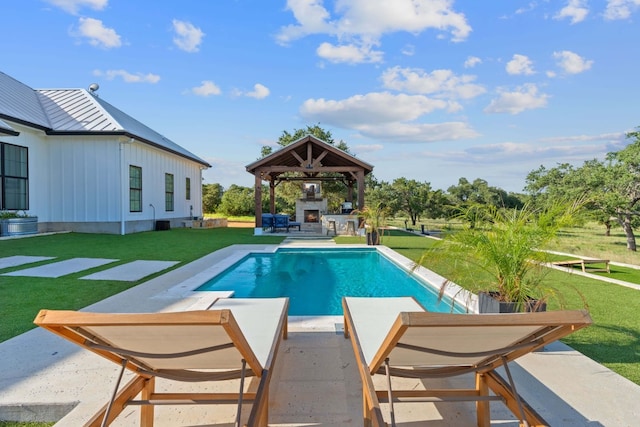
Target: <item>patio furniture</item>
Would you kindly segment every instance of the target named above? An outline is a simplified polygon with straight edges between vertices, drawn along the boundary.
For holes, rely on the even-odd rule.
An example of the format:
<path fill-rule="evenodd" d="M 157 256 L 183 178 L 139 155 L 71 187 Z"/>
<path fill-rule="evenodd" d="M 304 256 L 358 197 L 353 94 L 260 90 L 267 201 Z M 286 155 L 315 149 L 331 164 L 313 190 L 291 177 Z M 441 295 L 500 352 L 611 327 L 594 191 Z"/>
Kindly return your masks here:
<path fill-rule="evenodd" d="M 34 323 L 121 366 L 121 370 L 110 402 L 87 421 L 86 426 L 110 425 L 127 405 L 141 405 L 140 426 L 153 426 L 154 405 L 237 403 L 236 425 L 240 424 L 243 402 L 253 402 L 246 426 L 266 426 L 268 421 L 268 390 L 280 341 L 287 336 L 288 298 L 240 299 L 219 299 L 209 310 L 157 313 L 95 313 L 71 311 L 41 310 Z M 155 378 L 163 378 L 178 382 L 226 381 L 240 379 L 237 393 L 190 392 L 184 393 L 155 393 Z M 132 380 L 118 391 L 125 368 L 135 374 Z M 245 378 L 257 377 L 257 387 L 246 391 Z"/>
<path fill-rule="evenodd" d="M 333 232 L 334 236 L 337 236 L 336 221 L 332 219 L 329 219 L 327 222 L 327 228 L 326 233 L 328 236 L 330 232 Z"/>
<path fill-rule="evenodd" d="M 274 230 L 275 223 L 275 219 L 273 214 L 263 214 L 261 215 L 262 221 L 262 226 L 263 230 L 267 230 L 267 229 L 273 232 Z"/>
<path fill-rule="evenodd" d="M 287 231 L 288 233 L 289 229 L 289 217 L 286 215 L 281 214 L 277 214 L 275 215 L 274 216 L 274 222 L 273 231 L 277 231 L 279 229 L 283 229 Z"/>
<path fill-rule="evenodd" d="M 301 231 L 301 222 L 289 221 L 288 226 L 288 228 L 293 228 L 297 227 L 299 232 L 300 231 Z"/>
<path fill-rule="evenodd" d="M 345 338 L 350 336 L 363 386 L 363 405 L 365 425 L 386 426 L 380 406 L 381 401 L 389 402 L 389 417 L 391 425 L 396 426 L 394 402 L 405 400 L 434 402 L 476 400 L 478 427 L 490 426 L 489 401 L 501 399 L 520 421 L 521 426 L 549 425 L 518 395 L 508 363 L 592 323 L 587 311 L 554 311 L 538 313 L 498 314 L 459 314 L 426 312 L 413 298 L 358 298 L 344 297 Z M 400 390 L 392 388 L 391 377 L 426 379 L 451 377 L 468 373 L 475 373 L 475 389 L 454 389 Z M 373 377 L 379 374 L 386 376 L 386 389 L 375 389 Z M 507 373 L 507 381 L 495 371 L 500 367 Z"/>
<path fill-rule="evenodd" d="M 610 260 L 604 259 L 598 259 L 586 258 L 588 259 L 565 260 L 552 262 L 553 265 L 570 268 L 573 268 L 574 265 L 580 265 L 583 272 L 605 272 L 610 273 L 610 265 L 609 267 Z M 604 264 L 604 268 L 598 267 L 586 267 L 593 264 Z"/>

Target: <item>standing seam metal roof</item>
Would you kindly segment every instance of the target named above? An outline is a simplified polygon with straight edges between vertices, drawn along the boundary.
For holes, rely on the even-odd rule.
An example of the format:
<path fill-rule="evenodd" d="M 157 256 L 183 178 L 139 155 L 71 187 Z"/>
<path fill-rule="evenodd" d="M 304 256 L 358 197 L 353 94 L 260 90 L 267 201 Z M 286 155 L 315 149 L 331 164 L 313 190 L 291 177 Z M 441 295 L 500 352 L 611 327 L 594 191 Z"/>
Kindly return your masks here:
<path fill-rule="evenodd" d="M 0 72 L 0 117 L 36 127 L 44 130 L 49 134 L 82 134 L 86 135 L 97 134 L 122 134 L 195 161 L 207 167 L 212 166 L 207 162 L 98 97 L 83 89 L 51 89 L 35 90 Z"/>

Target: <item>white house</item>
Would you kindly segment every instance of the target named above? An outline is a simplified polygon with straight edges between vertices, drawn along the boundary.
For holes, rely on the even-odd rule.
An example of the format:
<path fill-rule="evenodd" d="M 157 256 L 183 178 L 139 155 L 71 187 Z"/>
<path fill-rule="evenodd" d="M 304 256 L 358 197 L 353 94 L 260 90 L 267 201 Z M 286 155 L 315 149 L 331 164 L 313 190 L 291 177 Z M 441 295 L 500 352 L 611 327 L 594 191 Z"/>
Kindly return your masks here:
<path fill-rule="evenodd" d="M 184 220 L 202 216 L 202 170 L 209 168 L 210 164 L 106 102 L 90 90 L 78 89 L 35 90 L 0 71 L 0 211 L 23 211 L 38 218 L 38 231 L 68 231 L 124 234 L 153 229 L 159 220 L 161 225 L 181 226 Z"/>

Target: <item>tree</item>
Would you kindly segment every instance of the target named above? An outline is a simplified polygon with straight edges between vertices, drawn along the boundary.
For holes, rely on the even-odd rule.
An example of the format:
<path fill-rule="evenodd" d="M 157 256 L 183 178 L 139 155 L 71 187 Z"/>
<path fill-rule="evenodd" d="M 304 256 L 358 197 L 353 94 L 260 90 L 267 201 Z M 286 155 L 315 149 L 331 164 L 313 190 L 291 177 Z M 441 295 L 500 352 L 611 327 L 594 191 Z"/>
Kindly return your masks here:
<path fill-rule="evenodd" d="M 476 221 L 481 219 L 484 215 L 488 208 L 521 208 L 524 204 L 517 195 L 505 191 L 497 187 L 489 186 L 487 181 L 479 178 L 470 183 L 464 176 L 458 180 L 458 185 L 449 187 L 447 191 L 450 197 L 450 201 L 452 206 L 451 215 L 456 216 L 462 212 L 466 212 L 462 217 L 470 221 L 472 228 Z"/>
<path fill-rule="evenodd" d="M 407 214 L 411 220 L 413 226 L 415 226 L 420 217 L 427 209 L 430 203 L 431 187 L 430 183 L 426 182 L 419 182 L 415 180 L 409 180 L 403 177 L 394 180 L 391 186 L 394 196 L 393 202 L 391 206 L 394 213 L 401 211 Z"/>
<path fill-rule="evenodd" d="M 203 207 L 203 212 L 207 213 L 211 213 L 216 212 L 222 200 L 224 189 L 221 184 L 216 183 L 211 184 L 204 184 L 202 187 L 202 191 L 203 197 L 202 201 Z"/>
<path fill-rule="evenodd" d="M 251 215 L 255 214 L 254 197 L 254 192 L 252 188 L 239 186 L 234 184 L 232 184 L 224 193 L 221 200 L 218 211 L 224 215 L 237 216 Z"/>
<path fill-rule="evenodd" d="M 621 226 L 625 234 L 627 242 L 627 249 L 637 251 L 634 230 L 634 224 L 640 214 L 638 207 L 640 200 L 640 130 L 627 133 L 627 138 L 634 141 L 618 152 L 611 152 L 607 154 L 605 161 L 591 160 L 585 162 L 581 167 L 577 168 L 564 164 L 552 169 L 547 170 L 542 167 L 528 175 L 526 189 L 533 193 L 534 199 L 550 199 L 558 195 L 571 196 L 577 194 L 588 194 L 589 205 L 592 211 L 597 212 L 597 218 L 609 228 L 608 221 L 613 220 Z"/>
<path fill-rule="evenodd" d="M 281 147 L 285 147 L 303 137 L 307 135 L 312 135 L 321 140 L 335 146 L 340 149 L 348 153 L 349 151 L 347 144 L 341 140 L 336 144 L 330 131 L 323 129 L 319 124 L 309 125 L 305 128 L 299 129 L 294 129 L 293 134 L 285 130 L 279 138 L 277 144 Z M 265 157 L 273 152 L 273 147 L 269 146 L 263 146 L 261 149 L 261 158 Z"/>

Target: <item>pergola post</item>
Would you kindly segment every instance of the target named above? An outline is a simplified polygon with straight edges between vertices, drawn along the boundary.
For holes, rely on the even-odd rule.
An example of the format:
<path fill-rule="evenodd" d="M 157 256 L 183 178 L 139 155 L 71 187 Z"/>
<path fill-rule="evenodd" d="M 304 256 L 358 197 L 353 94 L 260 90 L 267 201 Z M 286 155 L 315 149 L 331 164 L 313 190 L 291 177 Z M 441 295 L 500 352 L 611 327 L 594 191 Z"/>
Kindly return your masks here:
<path fill-rule="evenodd" d="M 273 180 L 273 179 L 269 181 L 269 191 L 270 203 L 269 205 L 271 214 L 275 214 L 275 184 Z"/>
<path fill-rule="evenodd" d="M 255 177 L 254 190 L 255 212 L 255 230 L 254 234 L 262 234 L 262 185 L 261 172 L 256 170 Z"/>
<path fill-rule="evenodd" d="M 365 177 L 364 170 L 358 170 L 357 175 L 358 197 L 358 210 L 363 210 L 365 206 L 364 200 L 365 190 Z"/>

